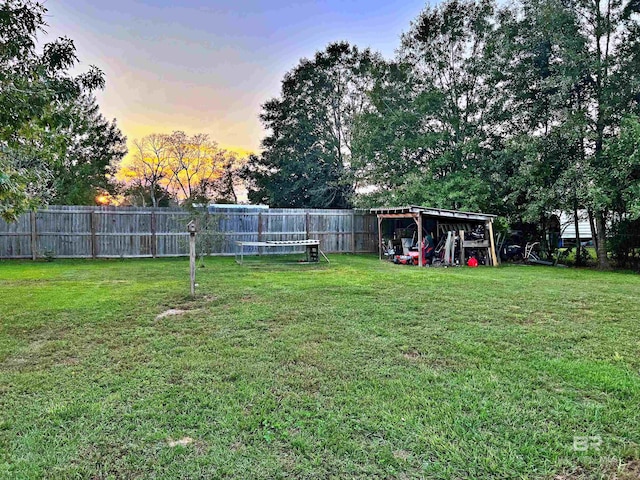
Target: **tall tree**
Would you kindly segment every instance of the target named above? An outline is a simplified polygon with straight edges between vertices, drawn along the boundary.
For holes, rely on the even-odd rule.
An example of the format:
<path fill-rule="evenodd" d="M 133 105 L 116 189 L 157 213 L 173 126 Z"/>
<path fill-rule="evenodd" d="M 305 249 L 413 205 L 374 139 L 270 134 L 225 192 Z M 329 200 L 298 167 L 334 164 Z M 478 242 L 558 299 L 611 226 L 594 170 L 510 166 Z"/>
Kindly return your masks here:
<path fill-rule="evenodd" d="M 236 185 L 239 181 L 239 171 L 245 161 L 234 154 L 223 149 L 205 133 L 189 135 L 181 131 L 176 131 L 170 134 L 152 134 L 134 142 L 133 154 L 120 163 L 116 176 L 128 194 L 141 199 L 143 204 L 148 197 L 154 207 L 170 199 L 182 204 L 206 203 L 212 200 L 230 202 L 238 201 L 235 191 Z"/>
<path fill-rule="evenodd" d="M 602 147 L 611 139 L 619 135 L 622 115 L 637 108 L 639 80 L 637 62 L 640 49 L 638 25 L 638 3 L 619 0 L 577 0 L 568 2 L 553 0 L 524 0 L 514 8 L 504 9 L 499 16 L 499 29 L 488 49 L 495 61 L 491 80 L 493 88 L 501 93 L 493 100 L 493 117 L 502 148 L 495 148 L 497 160 L 494 164 L 501 198 L 505 198 L 512 212 L 533 220 L 538 215 L 543 225 L 547 214 L 554 209 L 573 210 L 576 219 L 581 208 L 587 208 L 593 221 L 599 263 L 602 268 L 608 268 L 607 246 L 608 230 L 612 212 L 620 213 L 623 204 L 616 204 L 617 192 L 624 186 L 619 183 L 614 187 L 610 180 L 612 174 L 619 166 Z"/>
<path fill-rule="evenodd" d="M 126 141 L 114 120 L 110 122 L 103 117 L 93 96 L 84 94 L 64 108 L 63 121 L 59 127 L 59 133 L 66 138 L 59 157 L 52 165 L 52 203 L 77 205 L 93 204 L 97 195 L 105 192 L 114 193 L 115 184 L 112 180 L 118 163 L 127 152 Z"/>
<path fill-rule="evenodd" d="M 263 152 L 259 157 L 253 157 L 247 170 L 255 189 L 249 193 L 251 200 L 281 207 L 316 207 L 333 208 L 350 206 L 355 188 L 355 182 L 351 169 L 353 128 L 356 117 L 367 109 L 369 104 L 366 94 L 372 83 L 372 65 L 381 60 L 368 49 L 361 51 L 345 42 L 331 44 L 323 51 L 317 52 L 312 60 L 304 59 L 291 71 L 286 74 L 282 84 L 281 96 L 265 103 L 260 118 L 269 132 L 262 142 Z"/>
<path fill-rule="evenodd" d="M 222 151 L 221 175 L 212 185 L 212 189 L 215 193 L 211 199 L 216 203 L 226 203 L 237 204 L 239 199 L 237 191 L 238 187 L 242 187 L 244 182 L 243 175 L 243 171 L 248 160 L 249 159 L 240 157 L 237 153 L 229 151 Z"/>
<path fill-rule="evenodd" d="M 120 164 L 115 178 L 122 183 L 125 193 L 141 199 L 141 205 L 146 206 L 146 199 L 150 198 L 151 206 L 156 207 L 160 206 L 162 201 L 172 198 L 171 193 L 166 189 L 171 177 L 170 162 L 170 148 L 167 135 L 157 134 L 152 134 L 140 139 L 133 140 L 133 147 L 131 156 Z"/>
<path fill-rule="evenodd" d="M 587 45 L 584 54 L 585 70 L 589 81 L 585 109 L 589 123 L 589 134 L 586 139 L 590 176 L 584 182 L 590 185 L 588 207 L 595 220 L 598 260 L 600 267 L 605 268 L 609 266 L 607 251 L 608 221 L 615 208 L 613 200 L 618 186 L 613 189 L 608 188 L 608 179 L 616 160 L 608 157 L 603 149 L 607 139 L 619 135 L 623 115 L 637 106 L 639 99 L 638 88 L 640 80 L 637 63 L 640 53 L 639 22 L 640 4 L 634 0 L 627 2 L 620 0 L 576 0 L 574 7 L 580 19 L 581 33 Z"/>
<path fill-rule="evenodd" d="M 618 214 L 617 218 L 613 219 L 613 224 L 621 219 L 635 220 L 640 219 L 640 116 L 629 114 L 622 118 L 619 136 L 606 139 L 603 152 L 610 167 L 609 175 L 602 179 L 601 184 L 605 184 L 606 191 L 611 192 L 610 203 L 612 210 Z"/>
<path fill-rule="evenodd" d="M 28 0 L 7 0 L 0 5 L 0 185 L 0 215 L 6 219 L 13 220 L 26 209 L 52 197 L 54 165 L 63 158 L 66 138 L 63 126 L 67 118 L 64 110 L 83 94 L 104 86 L 103 72 L 92 66 L 86 74 L 74 76 L 68 72 L 77 60 L 73 40 L 62 38 L 44 45 L 41 51 L 37 47 L 37 38 L 46 26 L 45 19 L 46 9 L 42 4 Z"/>
<path fill-rule="evenodd" d="M 202 202 L 207 202 L 216 193 L 212 191 L 217 181 L 221 178 L 225 164 L 225 152 L 219 148 L 217 143 L 209 138 L 207 134 L 197 134 L 190 136 L 181 131 L 176 131 L 166 137 L 170 160 L 168 168 L 170 172 L 169 185 L 172 191 L 184 202 L 190 204 Z"/>
<path fill-rule="evenodd" d="M 468 1 L 451 0 L 434 7 L 427 7 L 412 24 L 408 32 L 403 35 L 397 61 L 382 71 L 371 94 L 376 109 L 362 116 L 358 129 L 358 155 L 359 163 L 373 192 L 371 201 L 394 202 L 401 201 L 422 202 L 449 208 L 486 208 L 490 199 L 481 170 L 487 151 L 484 147 L 484 117 L 488 94 L 483 80 L 486 70 L 482 54 L 494 28 L 492 22 L 493 4 L 488 0 Z"/>
<path fill-rule="evenodd" d="M 369 96 L 373 107 L 360 117 L 356 127 L 355 163 L 372 193 L 360 196 L 363 202 L 423 202 L 455 208 L 485 208 L 517 219 L 540 222 L 543 232 L 549 214 L 555 210 L 573 210 L 575 218 L 586 207 L 593 221 L 600 266 L 607 267 L 607 240 L 612 219 L 627 215 L 634 208 L 628 192 L 635 192 L 634 175 L 620 163 L 620 135 L 626 135 L 624 143 L 628 149 L 630 126 L 620 127 L 624 114 L 638 113 L 640 97 L 640 4 L 635 0 L 524 0 L 494 13 L 493 5 L 485 1 L 451 1 L 424 10 L 404 36 L 397 61 L 379 70 Z"/>
<path fill-rule="evenodd" d="M 500 93 L 491 99 L 490 120 L 494 151 L 494 161 L 489 167 L 494 181 L 492 187 L 503 203 L 502 213 L 526 221 L 540 222 L 543 230 L 549 213 L 565 205 L 567 199 L 571 199 L 571 209 L 576 205 L 575 175 L 581 158 L 579 131 L 584 130 L 584 106 L 581 100 L 584 81 L 581 60 L 583 44 L 574 12 L 559 0 L 525 0 L 521 4 L 505 8 L 498 13 L 498 29 L 488 45 L 485 54 L 491 58 L 491 75 L 487 78 L 491 90 Z"/>

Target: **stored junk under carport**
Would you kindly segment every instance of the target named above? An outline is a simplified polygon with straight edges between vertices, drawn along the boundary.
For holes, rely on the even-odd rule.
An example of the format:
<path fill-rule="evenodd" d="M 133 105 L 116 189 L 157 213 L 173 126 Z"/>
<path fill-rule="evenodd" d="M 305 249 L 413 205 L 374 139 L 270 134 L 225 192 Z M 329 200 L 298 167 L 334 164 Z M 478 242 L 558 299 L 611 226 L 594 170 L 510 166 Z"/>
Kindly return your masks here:
<path fill-rule="evenodd" d="M 373 208 L 370 212 L 377 215 L 378 223 L 378 244 L 380 259 L 385 257 L 398 263 L 425 265 L 443 265 L 443 266 L 484 264 L 498 266 L 493 230 L 493 222 L 497 215 L 457 211 L 419 206 L 407 206 L 392 208 Z M 384 225 L 385 220 L 393 220 Z M 412 228 L 416 231 L 411 233 Z"/>

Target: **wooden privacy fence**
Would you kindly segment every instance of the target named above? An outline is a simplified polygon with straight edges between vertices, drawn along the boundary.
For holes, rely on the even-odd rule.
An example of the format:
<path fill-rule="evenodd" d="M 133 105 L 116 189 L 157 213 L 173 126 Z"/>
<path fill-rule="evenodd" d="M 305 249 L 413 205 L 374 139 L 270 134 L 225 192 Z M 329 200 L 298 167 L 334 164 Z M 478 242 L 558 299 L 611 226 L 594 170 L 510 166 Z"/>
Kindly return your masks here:
<path fill-rule="evenodd" d="M 185 224 L 194 217 L 203 225 L 210 225 L 205 232 L 201 232 L 199 250 L 212 255 L 234 255 L 236 241 L 296 240 L 314 237 L 320 241 L 322 251 L 336 253 L 367 253 L 377 251 L 377 218 L 365 211 L 351 210 L 223 208 L 209 208 L 208 213 L 203 212 L 196 214 L 185 210 L 172 208 L 52 206 L 22 216 L 14 223 L 0 222 L 0 258 L 8 259 L 52 257 L 61 258 L 167 257 L 188 255 L 188 235 Z M 293 249 L 270 252 L 254 250 L 246 253 L 292 253 L 300 250 Z"/>

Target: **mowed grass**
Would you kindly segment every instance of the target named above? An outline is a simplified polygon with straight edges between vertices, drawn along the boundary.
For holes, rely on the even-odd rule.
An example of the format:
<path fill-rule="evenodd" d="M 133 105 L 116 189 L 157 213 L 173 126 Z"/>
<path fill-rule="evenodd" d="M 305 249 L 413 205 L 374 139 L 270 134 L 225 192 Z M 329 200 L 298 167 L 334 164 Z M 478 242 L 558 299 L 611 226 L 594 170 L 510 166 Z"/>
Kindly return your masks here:
<path fill-rule="evenodd" d="M 332 256 L 331 266 L 283 266 L 239 267 L 229 258 L 206 259 L 206 268 L 198 269 L 198 299 L 188 299 L 188 263 L 186 259 L 105 261 L 0 262 L 0 478 L 624 478 L 638 478 L 640 434 L 640 275 L 539 267 L 421 269 L 382 263 L 372 256 Z M 591 437 L 586 451 L 574 450 L 575 437 Z M 155 318 L 170 307 L 188 310 L 184 315 Z"/>

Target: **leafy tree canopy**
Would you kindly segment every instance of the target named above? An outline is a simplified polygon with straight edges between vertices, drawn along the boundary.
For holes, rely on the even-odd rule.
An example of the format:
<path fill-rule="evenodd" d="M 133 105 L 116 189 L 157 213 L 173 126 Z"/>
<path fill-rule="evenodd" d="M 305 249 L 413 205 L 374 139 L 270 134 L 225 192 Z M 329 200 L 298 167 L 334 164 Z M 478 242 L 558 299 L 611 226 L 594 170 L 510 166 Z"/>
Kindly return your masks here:
<path fill-rule="evenodd" d="M 286 74 L 282 84 L 281 96 L 265 103 L 260 118 L 269 132 L 262 142 L 263 150 L 262 155 L 253 157 L 245 173 L 254 187 L 249 196 L 252 201 L 269 204 L 273 206 L 335 208 L 350 206 L 356 185 L 352 167 L 352 140 L 355 119 L 370 107 L 366 92 L 372 85 L 373 66 L 382 60 L 369 50 L 361 50 L 344 42 L 330 44 L 325 50 L 316 53 L 313 59 L 304 59 L 291 71 Z"/>
<path fill-rule="evenodd" d="M 46 9 L 42 4 L 29 0 L 6 0 L 0 7 L 0 182 L 0 215 L 7 220 L 13 220 L 23 211 L 41 202 L 57 198 L 61 200 L 86 198 L 87 190 L 81 193 L 74 177 L 82 176 L 84 184 L 94 190 L 105 183 L 101 177 L 97 183 L 88 181 L 107 173 L 106 158 L 112 155 L 115 160 L 121 155 L 123 139 L 115 124 L 109 124 L 100 117 L 90 92 L 104 87 L 104 75 L 97 67 L 91 67 L 88 72 L 74 76 L 69 71 L 77 62 L 75 45 L 71 39 L 64 37 L 38 47 L 38 35 L 44 31 Z M 89 137 L 97 138 L 100 145 L 90 146 L 101 157 L 87 175 L 87 161 L 94 162 L 87 155 Z M 62 187 L 74 184 L 78 192 L 66 191 Z M 79 171 L 71 173 L 79 165 Z"/>
<path fill-rule="evenodd" d="M 246 160 L 236 154 L 219 147 L 217 143 L 204 133 L 189 135 L 181 131 L 175 131 L 170 134 L 152 134 L 133 142 L 132 154 L 119 165 L 116 177 L 132 201 L 144 205 L 148 203 L 155 207 L 165 205 L 172 201 L 178 203 L 188 205 L 211 202 L 234 203 L 238 201 L 236 189 L 240 181 L 240 172 Z"/>
<path fill-rule="evenodd" d="M 545 229 L 546 219 L 556 210 L 588 212 L 602 268 L 607 266 L 607 241 L 619 220 L 637 217 L 639 192 L 636 160 L 640 137 L 636 123 L 640 109 L 640 4 L 635 0 L 521 0 L 506 6 L 487 0 L 448 0 L 435 6 L 427 6 L 410 25 L 393 60 L 386 61 L 371 53 L 343 43 L 331 45 L 311 60 L 304 60 L 284 77 L 281 96 L 266 103 L 261 117 L 269 132 L 263 141 L 264 153 L 249 163 L 249 178 L 255 183 L 251 198 L 275 206 L 339 207 L 353 203 L 362 207 L 416 203 L 455 209 L 480 210 L 500 214 L 512 220 L 537 222 Z"/>

